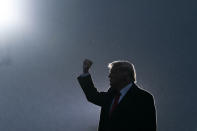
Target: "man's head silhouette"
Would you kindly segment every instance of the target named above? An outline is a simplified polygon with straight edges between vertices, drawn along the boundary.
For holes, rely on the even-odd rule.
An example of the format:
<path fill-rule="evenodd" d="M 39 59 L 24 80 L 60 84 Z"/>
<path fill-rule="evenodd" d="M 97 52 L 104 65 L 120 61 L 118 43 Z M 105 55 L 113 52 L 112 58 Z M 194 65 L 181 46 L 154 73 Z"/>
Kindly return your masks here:
<path fill-rule="evenodd" d="M 113 62 L 108 64 L 108 68 L 110 69 L 109 72 L 109 76 L 108 76 L 109 78 L 111 87 L 118 91 L 119 91 L 123 88 L 128 84 L 131 82 L 134 83 L 136 82 L 136 74 L 135 69 L 133 64 L 128 61 L 113 61 Z"/>

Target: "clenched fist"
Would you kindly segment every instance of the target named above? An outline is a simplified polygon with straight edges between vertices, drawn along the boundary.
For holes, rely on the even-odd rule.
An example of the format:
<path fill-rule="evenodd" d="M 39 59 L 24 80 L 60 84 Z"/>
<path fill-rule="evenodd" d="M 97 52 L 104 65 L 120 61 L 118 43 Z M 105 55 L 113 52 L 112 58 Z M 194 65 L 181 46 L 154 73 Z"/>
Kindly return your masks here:
<path fill-rule="evenodd" d="M 83 62 L 83 73 L 88 73 L 89 70 L 93 63 L 91 60 L 85 59 Z"/>

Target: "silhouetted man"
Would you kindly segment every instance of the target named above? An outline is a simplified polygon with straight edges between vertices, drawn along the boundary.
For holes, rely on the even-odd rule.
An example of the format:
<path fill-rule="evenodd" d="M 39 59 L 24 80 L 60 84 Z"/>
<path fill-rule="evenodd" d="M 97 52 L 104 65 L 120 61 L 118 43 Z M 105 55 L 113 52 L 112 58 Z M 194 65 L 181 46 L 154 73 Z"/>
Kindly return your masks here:
<path fill-rule="evenodd" d="M 101 107 L 99 126 L 98 131 L 156 131 L 156 114 L 153 96 L 149 93 L 139 88 L 136 84 L 136 75 L 134 67 L 130 62 L 126 61 L 115 61 L 109 64 L 108 66 L 110 70 L 109 76 L 110 82 L 110 89 L 106 92 L 98 92 L 93 83 L 90 75 L 89 70 L 93 62 L 87 59 L 83 63 L 83 74 L 78 77 L 78 82 L 79 80 L 80 85 L 86 96 L 87 100 Z"/>

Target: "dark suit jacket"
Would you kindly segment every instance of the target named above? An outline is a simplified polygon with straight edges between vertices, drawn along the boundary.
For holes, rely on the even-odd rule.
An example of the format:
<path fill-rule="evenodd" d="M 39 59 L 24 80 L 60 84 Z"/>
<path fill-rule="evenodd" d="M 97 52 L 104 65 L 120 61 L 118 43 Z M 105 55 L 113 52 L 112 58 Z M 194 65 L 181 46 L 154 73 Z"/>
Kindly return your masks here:
<path fill-rule="evenodd" d="M 99 125 L 98 131 L 156 131 L 156 113 L 154 104 L 154 100 L 151 94 L 139 88 L 138 88 L 136 84 L 133 84 L 132 86 L 120 102 L 113 112 L 109 118 L 109 114 L 110 106 L 111 104 L 115 94 L 112 88 L 111 88 L 106 92 L 98 92 L 96 88 L 95 88 L 90 75 L 83 77 L 79 76 L 78 79 L 82 89 L 84 92 L 86 96 L 87 100 L 99 106 L 101 106 L 101 109 Z"/>

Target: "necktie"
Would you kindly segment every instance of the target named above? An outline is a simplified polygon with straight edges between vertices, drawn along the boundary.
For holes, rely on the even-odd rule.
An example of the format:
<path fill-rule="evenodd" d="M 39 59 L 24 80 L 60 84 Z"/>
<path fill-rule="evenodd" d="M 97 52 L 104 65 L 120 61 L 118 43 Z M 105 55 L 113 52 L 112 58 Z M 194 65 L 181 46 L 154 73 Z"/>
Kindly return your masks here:
<path fill-rule="evenodd" d="M 109 115 L 110 117 L 112 113 L 117 106 L 119 101 L 119 99 L 121 95 L 121 93 L 119 92 L 115 95 L 114 100 L 114 102 L 110 111 Z"/>

